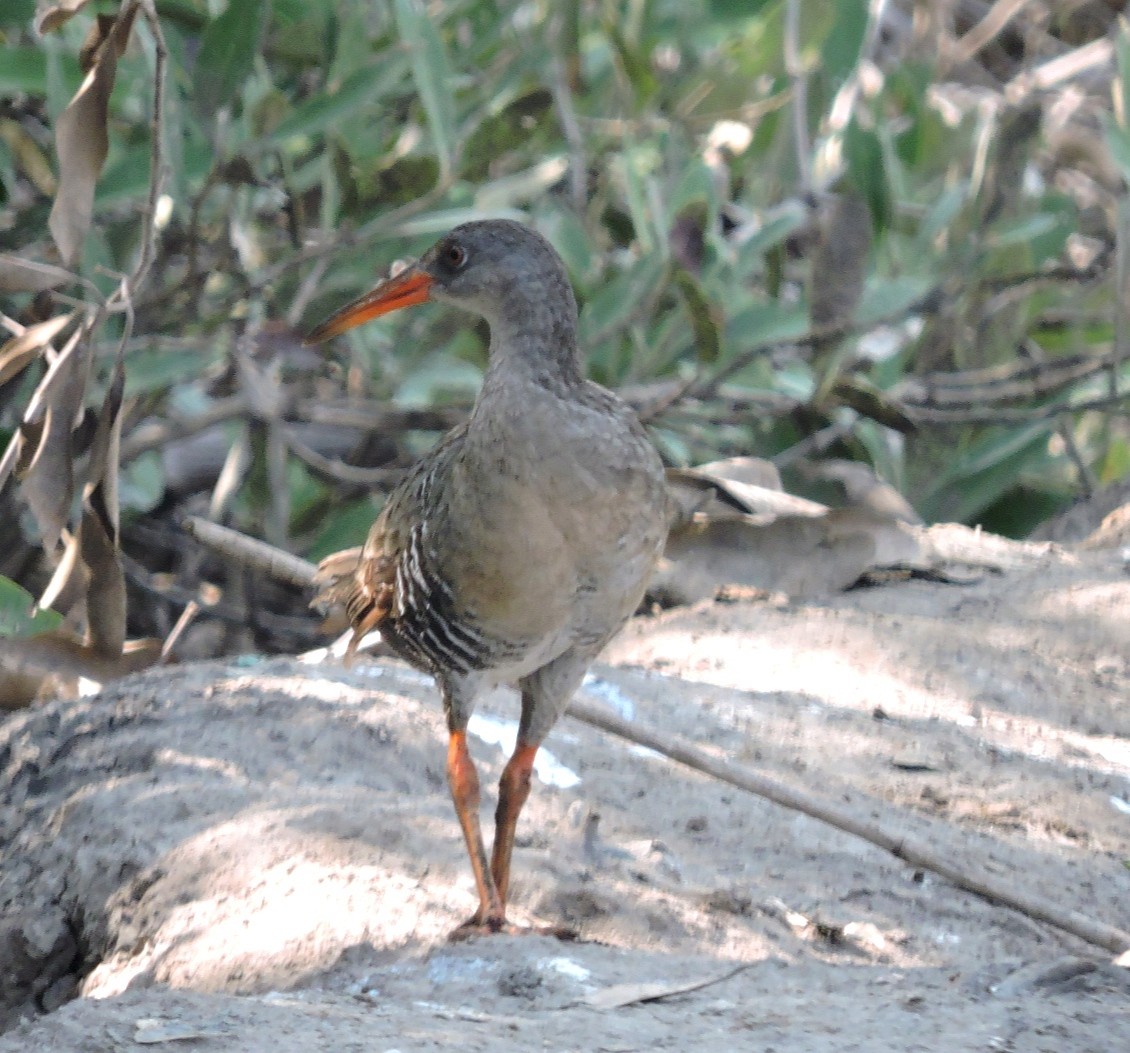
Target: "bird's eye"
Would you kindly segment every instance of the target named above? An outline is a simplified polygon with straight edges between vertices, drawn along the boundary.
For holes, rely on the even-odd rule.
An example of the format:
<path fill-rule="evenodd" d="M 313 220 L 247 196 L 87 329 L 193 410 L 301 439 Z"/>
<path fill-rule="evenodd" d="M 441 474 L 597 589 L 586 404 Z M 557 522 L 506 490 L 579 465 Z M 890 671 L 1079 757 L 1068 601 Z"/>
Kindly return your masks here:
<path fill-rule="evenodd" d="M 444 255 L 446 262 L 454 269 L 460 268 L 467 262 L 467 252 L 462 246 L 456 243 L 453 243 L 445 249 Z"/>

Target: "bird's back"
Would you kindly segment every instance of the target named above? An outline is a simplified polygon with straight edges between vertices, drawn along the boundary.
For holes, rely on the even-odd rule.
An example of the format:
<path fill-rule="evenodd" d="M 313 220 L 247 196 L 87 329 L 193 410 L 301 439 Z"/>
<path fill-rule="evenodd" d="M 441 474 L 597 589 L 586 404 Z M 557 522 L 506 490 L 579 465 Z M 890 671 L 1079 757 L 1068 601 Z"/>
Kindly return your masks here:
<path fill-rule="evenodd" d="M 585 381 L 574 390 L 554 391 L 532 383 L 482 395 L 469 422 L 449 434 L 394 491 L 351 572 L 337 566 L 322 599 L 345 601 L 357 637 L 378 628 L 396 651 L 413 664 L 436 673 L 487 673 L 509 681 L 540 667 L 570 648 L 593 656 L 638 605 L 666 535 L 666 493 L 661 462 L 630 409 L 604 388 Z"/>

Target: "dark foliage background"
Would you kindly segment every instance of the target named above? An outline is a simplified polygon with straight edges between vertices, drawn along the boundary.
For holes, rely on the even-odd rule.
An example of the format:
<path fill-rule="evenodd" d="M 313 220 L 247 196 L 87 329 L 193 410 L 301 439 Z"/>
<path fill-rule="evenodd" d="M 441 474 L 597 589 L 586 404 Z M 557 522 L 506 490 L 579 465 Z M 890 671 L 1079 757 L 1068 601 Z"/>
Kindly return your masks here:
<path fill-rule="evenodd" d="M 1126 403 L 1130 41 L 1113 2 L 1058 0 L 1031 3 L 755 0 L 529 0 L 67 0 L 7 0 L 0 11 L 0 316 L 0 424 L 9 447 L 0 554 L 9 632 L 40 632 L 51 620 L 28 623 L 25 587 L 70 618 L 75 653 L 114 658 L 122 604 L 133 635 L 164 637 L 189 600 L 212 609 L 188 641 L 190 653 L 304 645 L 318 632 L 297 594 L 215 561 L 178 530 L 185 512 L 202 513 L 313 559 L 360 541 L 397 474 L 467 410 L 485 363 L 485 329 L 434 308 L 352 332 L 325 358 L 300 346 L 304 329 L 457 222 L 484 214 L 519 217 L 547 233 L 565 259 L 582 305 L 581 332 L 593 377 L 632 397 L 673 466 L 747 453 L 775 460 L 791 488 L 826 499 L 808 466 L 824 457 L 863 462 L 902 491 L 923 519 L 976 522 L 1014 537 L 1130 469 Z"/>

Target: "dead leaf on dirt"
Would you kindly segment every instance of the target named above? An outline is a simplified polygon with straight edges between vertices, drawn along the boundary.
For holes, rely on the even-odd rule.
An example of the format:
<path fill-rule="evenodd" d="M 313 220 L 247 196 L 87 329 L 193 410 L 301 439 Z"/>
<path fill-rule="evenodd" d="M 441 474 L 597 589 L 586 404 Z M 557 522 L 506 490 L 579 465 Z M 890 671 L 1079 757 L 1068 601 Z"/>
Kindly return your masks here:
<path fill-rule="evenodd" d="M 676 510 L 672 529 L 677 529 L 697 513 L 712 518 L 728 516 L 765 515 L 770 517 L 782 514 L 821 516 L 828 510 L 825 506 L 784 492 L 775 466 L 770 462 L 755 457 L 737 457 L 709 463 L 693 468 L 667 470 L 668 487 L 675 501 Z"/>
<path fill-rule="evenodd" d="M 718 975 L 692 981 L 672 982 L 633 982 L 613 985 L 586 996 L 582 1003 L 597 1009 L 611 1009 L 624 1007 L 632 1004 L 655 1001 L 665 998 L 692 992 L 727 980 L 750 967 L 750 963 L 743 963 Z"/>
<path fill-rule="evenodd" d="M 20 639 L 0 638 L 0 709 L 19 709 L 43 697 L 76 697 L 84 680 L 96 688 L 130 673 L 147 669 L 156 663 L 160 656 L 161 641 L 153 639 L 129 641 L 114 658 L 100 655 L 64 628 Z"/>
<path fill-rule="evenodd" d="M 92 65 L 77 93 L 59 117 L 56 126 L 56 145 L 60 168 L 59 188 L 49 219 L 49 227 L 65 264 L 71 265 L 78 259 L 92 216 L 95 186 L 108 150 L 107 120 L 109 99 L 114 83 L 118 58 L 124 53 L 138 5 L 131 3 L 116 19 L 97 21 L 98 31 L 106 35 L 91 50 Z"/>
<path fill-rule="evenodd" d="M 7 254 L 0 254 L 0 292 L 8 293 L 23 292 L 39 292 L 66 284 L 74 280 L 74 275 L 65 269 L 51 264 Z"/>
<path fill-rule="evenodd" d="M 915 523 L 917 515 L 901 496 L 865 465 L 838 461 L 823 462 L 806 473 L 841 483 L 854 505 L 840 510 L 782 491 L 776 468 L 769 462 L 747 457 L 723 460 L 688 469 L 668 469 L 667 482 L 676 509 L 672 514 L 665 558 L 653 580 L 649 594 L 666 604 L 693 603 L 734 587 L 810 599 L 844 590 L 875 569 L 895 567 L 917 571 L 936 571 L 941 563 Z"/>
<path fill-rule="evenodd" d="M 767 522 L 752 516 L 701 520 L 669 537 L 665 558 L 653 580 L 651 592 L 667 604 L 686 604 L 713 597 L 721 587 L 739 585 L 801 598 L 829 595 L 847 588 L 874 565 L 876 544 L 866 529 L 843 529 L 831 513 L 823 517 L 785 515 Z"/>
<path fill-rule="evenodd" d="M 87 4 L 88 0 L 38 0 L 36 7 L 35 26 L 37 32 L 42 35 L 57 30 Z"/>
<path fill-rule="evenodd" d="M 64 330 L 74 316 L 74 312 L 26 327 L 23 333 L 7 341 L 0 349 L 0 385 L 19 374 L 37 356 L 39 352 Z"/>
<path fill-rule="evenodd" d="M 804 462 L 797 465 L 797 471 L 805 478 L 836 483 L 841 488 L 844 499 L 848 505 L 869 511 L 876 515 L 907 523 L 922 523 L 921 518 L 903 495 L 877 474 L 873 468 L 862 462 L 834 458 L 813 462 Z"/>

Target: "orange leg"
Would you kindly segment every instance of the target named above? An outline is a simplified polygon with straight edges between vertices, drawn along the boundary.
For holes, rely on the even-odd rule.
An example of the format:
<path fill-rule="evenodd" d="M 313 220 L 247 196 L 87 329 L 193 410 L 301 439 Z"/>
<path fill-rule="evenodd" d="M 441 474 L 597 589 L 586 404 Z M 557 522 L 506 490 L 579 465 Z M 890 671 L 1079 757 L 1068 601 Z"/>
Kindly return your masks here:
<path fill-rule="evenodd" d="M 499 785 L 499 796 L 495 819 L 496 825 L 495 838 L 491 861 L 491 873 L 504 909 L 507 901 L 511 860 L 517 821 L 521 810 L 529 794 L 532 769 L 538 746 L 523 743 L 520 739 L 502 774 Z"/>
<path fill-rule="evenodd" d="M 469 930 L 480 928 L 497 932 L 506 924 L 503 901 L 488 865 L 479 818 L 480 793 L 478 776 L 466 745 L 465 731 L 453 731 L 450 736 L 447 763 L 448 780 L 454 805 L 465 839 L 480 900 L 479 912 L 462 928 Z"/>

